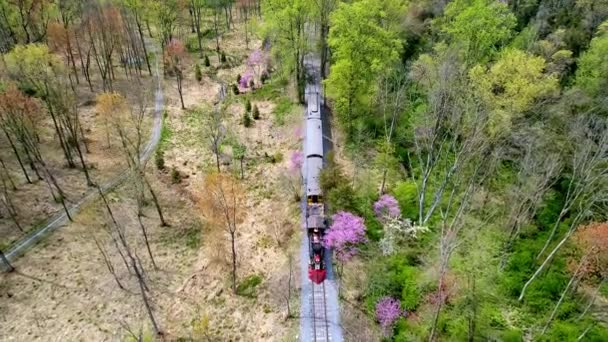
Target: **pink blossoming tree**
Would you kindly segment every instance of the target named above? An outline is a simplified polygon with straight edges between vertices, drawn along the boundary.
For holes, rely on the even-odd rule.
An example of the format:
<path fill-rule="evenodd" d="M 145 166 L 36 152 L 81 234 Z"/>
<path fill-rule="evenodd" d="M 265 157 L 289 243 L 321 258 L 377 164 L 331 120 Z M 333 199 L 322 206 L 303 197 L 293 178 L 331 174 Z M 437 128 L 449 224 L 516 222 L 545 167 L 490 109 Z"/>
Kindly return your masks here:
<path fill-rule="evenodd" d="M 380 197 L 377 202 L 374 203 L 373 208 L 376 215 L 380 220 L 384 220 L 392 218 L 398 218 L 401 214 L 398 202 L 393 196 L 385 194 Z"/>
<path fill-rule="evenodd" d="M 301 170 L 304 158 L 303 159 L 303 154 L 301 151 L 295 150 L 297 151 L 292 151 L 291 156 L 289 162 L 289 168 L 291 172 L 295 173 Z"/>
<path fill-rule="evenodd" d="M 251 80 L 253 79 L 253 73 L 251 69 L 247 69 L 243 75 L 242 75 L 240 80 L 239 82 L 239 86 L 243 89 L 249 88 L 248 87 L 249 85 Z"/>
<path fill-rule="evenodd" d="M 405 311 L 401 309 L 400 302 L 394 298 L 386 296 L 382 298 L 376 303 L 375 312 L 377 321 L 379 322 L 385 335 L 386 336 L 390 335 L 390 331 L 392 327 L 399 318 L 406 315 Z"/>
<path fill-rule="evenodd" d="M 332 216 L 333 223 L 327 231 L 324 237 L 324 244 L 327 248 L 331 248 L 335 251 L 337 260 L 341 262 L 347 262 L 358 252 L 357 245 L 367 241 L 365 234 L 366 228 L 364 224 L 363 218 L 360 217 L 348 212 L 340 211 Z"/>

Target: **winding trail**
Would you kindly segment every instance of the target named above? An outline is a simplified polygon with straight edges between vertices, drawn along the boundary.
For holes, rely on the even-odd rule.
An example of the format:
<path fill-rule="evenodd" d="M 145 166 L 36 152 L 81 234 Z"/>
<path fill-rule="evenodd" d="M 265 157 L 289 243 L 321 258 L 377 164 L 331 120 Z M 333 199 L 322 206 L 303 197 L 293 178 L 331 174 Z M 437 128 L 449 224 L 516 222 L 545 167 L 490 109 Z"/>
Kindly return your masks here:
<path fill-rule="evenodd" d="M 308 277 L 309 246 L 305 226 L 306 196 L 302 196 L 301 207 L 303 234 L 300 253 L 301 273 L 301 284 L 300 331 L 299 340 L 303 342 L 313 341 L 318 342 L 325 341 L 342 342 L 343 338 L 338 300 L 338 290 L 331 260 L 331 253 L 328 249 L 324 254 L 327 271 L 326 280 L 321 284 L 317 285 L 311 282 Z M 308 75 L 305 96 L 307 102 L 309 96 L 318 91 L 320 98 L 323 135 L 323 151 L 325 156 L 332 149 L 331 130 L 328 112 L 323 110 L 325 104 L 320 74 L 320 60 L 316 55 L 308 54 L 305 58 L 305 67 Z M 301 170 L 304 177 L 306 168 L 306 157 Z M 303 139 L 303 149 L 306 145 L 306 135 Z M 304 115 L 304 127 L 306 127 L 306 115 Z M 306 184 L 303 184 L 305 190 Z"/>
<path fill-rule="evenodd" d="M 33 246 L 40 241 L 49 233 L 63 226 L 69 222 L 66 213 L 63 211 L 49 218 L 46 224 L 39 229 L 26 235 L 13 244 L 10 249 L 5 252 L 7 259 L 12 262 L 25 253 L 27 249 Z M 155 104 L 153 116 L 153 125 L 150 137 L 140 156 L 140 160 L 144 163 L 149 159 L 160 141 L 162 126 L 162 113 L 164 101 L 163 97 L 162 80 L 159 68 L 159 58 L 155 58 L 155 73 L 154 77 L 156 81 L 155 100 Z M 68 210 L 73 218 L 81 209 L 85 205 L 96 199 L 99 195 L 97 188 L 91 188 L 86 193 L 78 202 L 71 206 Z M 105 193 L 109 192 L 128 179 L 129 171 L 125 170 L 112 180 L 100 185 L 101 190 Z M 154 44 L 150 44 L 149 51 L 156 56 L 159 56 L 158 47 Z"/>

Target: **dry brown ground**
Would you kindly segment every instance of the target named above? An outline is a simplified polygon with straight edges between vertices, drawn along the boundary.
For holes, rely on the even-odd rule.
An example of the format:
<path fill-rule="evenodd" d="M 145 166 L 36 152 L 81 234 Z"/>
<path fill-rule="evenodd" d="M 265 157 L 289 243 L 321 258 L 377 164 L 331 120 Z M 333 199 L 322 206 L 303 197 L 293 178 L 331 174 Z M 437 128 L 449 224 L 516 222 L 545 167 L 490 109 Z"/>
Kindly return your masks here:
<path fill-rule="evenodd" d="M 85 160 L 90 169 L 91 178 L 97 183 L 103 183 L 116 176 L 120 171 L 124 170 L 126 165 L 125 158 L 120 147 L 118 138 L 113 129 L 110 135 L 111 146 L 108 148 L 106 130 L 103 119 L 96 113 L 94 101 L 95 97 L 101 90 L 101 82 L 94 82 L 95 92 L 91 93 L 86 83 L 82 82 L 78 88 L 79 115 L 83 126 L 90 153 L 85 154 Z M 26 165 L 33 183 L 28 185 L 8 145 L 3 145 L 0 149 L 0 155 L 6 163 L 19 190 L 12 195 L 20 223 L 25 230 L 31 229 L 41 224 L 52 215 L 63 210 L 59 203 L 54 202 L 45 181 L 35 181 L 36 177 Z M 49 115 L 40 124 L 41 148 L 43 156 L 68 198 L 69 203 L 75 203 L 83 196 L 88 189 L 84 174 L 80 169 L 80 162 L 76 155 L 74 157 L 77 168 L 68 169 Z M 6 245 L 23 235 L 14 224 L 10 217 L 0 218 L 0 245 Z M 129 95 L 133 81 L 127 80 L 117 67 L 116 73 L 117 79 L 114 83 L 114 90 L 126 96 L 131 104 L 135 104 L 135 99 Z M 154 102 L 153 92 L 148 96 L 149 110 L 144 124 L 145 140 L 147 141 L 151 125 L 151 119 Z M 143 77 L 141 88 L 154 90 L 150 77 Z"/>
<path fill-rule="evenodd" d="M 208 148 L 201 140 L 201 128 L 189 113 L 180 110 L 174 80 L 165 80 L 168 116 L 166 122 L 173 134 L 164 147 L 167 170 L 176 168 L 183 178 L 180 184 L 172 184 L 170 173 L 148 169 L 171 227 L 160 227 L 154 207 L 150 205 L 145 209 L 145 221 L 159 270 L 154 271 L 149 261 L 136 220 L 136 206 L 128 185 L 109 195 L 111 207 L 125 228 L 147 271 L 155 312 L 168 341 L 181 337 L 195 340 L 228 341 L 291 341 L 297 339 L 298 319 L 286 319 L 286 301 L 289 255 L 293 255 L 293 292 L 300 286 L 297 252 L 299 238 L 297 206 L 285 184 L 295 181 L 286 171 L 289 152 L 301 145 L 293 133 L 302 120 L 300 116 L 289 116 L 284 126 L 274 125 L 271 114 L 274 104 L 268 101 L 258 102 L 262 117 L 249 129 L 239 124 L 243 108 L 232 99 L 228 101 L 226 124 L 229 132 L 223 153 L 223 172 L 236 172 L 237 164 L 231 161 L 228 140 L 237 140 L 247 146 L 246 170 L 245 174 L 247 217 L 240 226 L 237 238 L 239 279 L 255 274 L 263 277 L 254 298 L 232 295 L 226 260 L 228 256 L 223 247 L 227 240 L 212 227 L 206 227 L 194 198 L 199 193 L 204 173 L 213 168 L 213 160 Z M 0 277 L 0 340 L 31 341 L 107 341 L 124 339 L 128 331 L 150 330 L 135 278 L 129 274 L 116 253 L 105 230 L 108 220 L 100 202 L 92 204 L 77 217 L 76 222 L 60 229 L 16 262 L 18 272 Z M 199 84 L 191 80 L 186 82 L 185 95 L 186 105 L 210 107 L 220 87 L 209 78 Z M 97 238 L 111 254 L 111 259 L 128 291 L 120 290 L 104 264 L 93 237 Z M 238 67 L 231 70 L 222 70 L 220 74 L 231 78 L 240 72 Z M 298 313 L 298 299 L 295 293 L 291 302 L 293 313 Z M 284 160 L 271 163 L 266 156 L 284 155 Z M 230 43 L 230 35 L 225 35 L 223 44 L 243 47 L 237 42 Z M 232 55 L 240 55 L 235 47 Z"/>

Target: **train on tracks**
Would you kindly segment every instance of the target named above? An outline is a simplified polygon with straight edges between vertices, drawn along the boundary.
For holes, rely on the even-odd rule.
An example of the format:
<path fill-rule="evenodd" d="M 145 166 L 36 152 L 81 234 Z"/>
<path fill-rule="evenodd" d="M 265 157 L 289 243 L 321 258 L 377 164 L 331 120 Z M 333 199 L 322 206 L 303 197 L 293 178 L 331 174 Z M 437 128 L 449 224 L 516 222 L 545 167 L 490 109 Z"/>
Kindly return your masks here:
<path fill-rule="evenodd" d="M 322 124 L 320 95 L 318 91 L 313 91 L 308 94 L 306 113 L 305 171 L 304 180 L 306 195 L 306 227 L 309 244 L 309 253 L 310 257 L 308 274 L 311 281 L 317 284 L 321 283 L 325 280 L 326 274 L 326 267 L 324 258 L 325 250 L 323 243 L 326 225 L 325 210 L 322 191 L 320 184 L 320 175 L 324 162 Z"/>

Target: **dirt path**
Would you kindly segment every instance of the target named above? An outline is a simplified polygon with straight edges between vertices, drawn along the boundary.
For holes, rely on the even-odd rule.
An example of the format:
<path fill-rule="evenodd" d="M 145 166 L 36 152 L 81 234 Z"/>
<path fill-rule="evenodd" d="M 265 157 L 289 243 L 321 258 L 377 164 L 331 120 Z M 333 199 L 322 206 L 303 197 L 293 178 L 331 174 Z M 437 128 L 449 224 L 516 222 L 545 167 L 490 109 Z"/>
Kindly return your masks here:
<path fill-rule="evenodd" d="M 37 230 L 25 236 L 12 245 L 11 247 L 5 254 L 9 261 L 13 261 L 20 256 L 24 254 L 26 250 L 40 241 L 47 234 L 69 222 L 66 213 L 63 211 L 46 220 L 48 223 Z M 163 99 L 163 91 L 162 89 L 158 58 L 156 58 L 155 69 L 156 88 L 155 95 L 155 105 L 152 131 L 149 139 L 140 157 L 142 162 L 147 161 L 149 159 L 161 139 Z M 95 188 L 91 188 L 86 193 L 79 201 L 68 209 L 70 216 L 76 215 L 84 205 L 97 198 L 99 191 Z M 100 185 L 101 190 L 105 193 L 113 189 L 127 179 L 128 175 L 128 171 L 124 171 L 109 182 Z M 150 44 L 150 52 L 155 55 L 158 55 L 158 48 L 155 44 Z"/>

